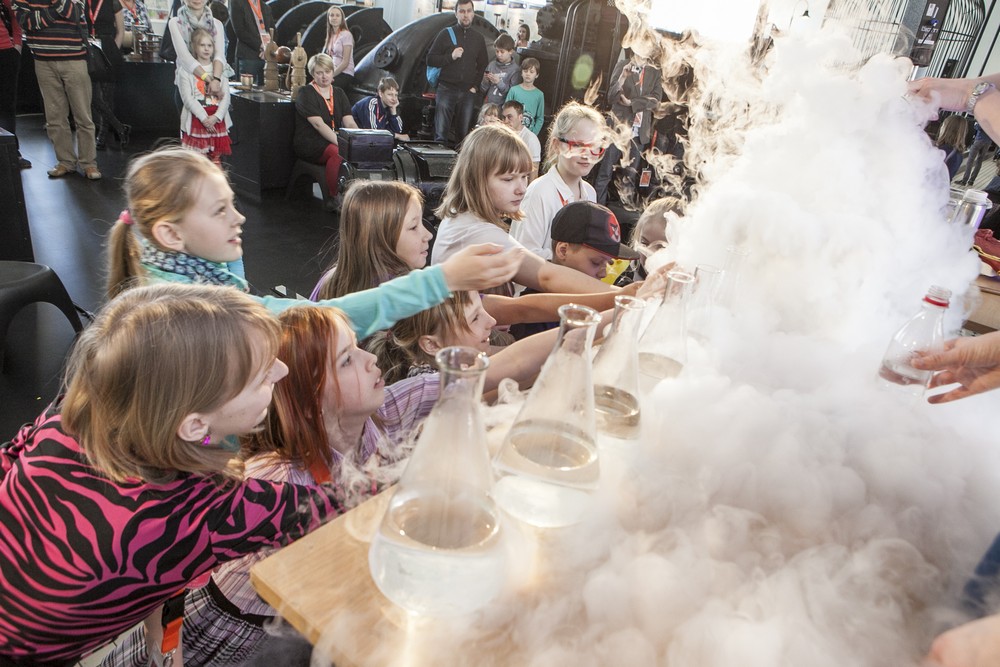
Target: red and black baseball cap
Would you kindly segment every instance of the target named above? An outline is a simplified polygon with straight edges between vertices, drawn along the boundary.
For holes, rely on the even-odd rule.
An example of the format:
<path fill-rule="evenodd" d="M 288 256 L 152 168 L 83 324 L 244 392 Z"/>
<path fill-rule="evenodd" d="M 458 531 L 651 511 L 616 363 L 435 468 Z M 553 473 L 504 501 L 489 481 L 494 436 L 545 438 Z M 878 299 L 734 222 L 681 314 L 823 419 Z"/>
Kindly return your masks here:
<path fill-rule="evenodd" d="M 641 255 L 621 241 L 621 228 L 613 212 L 604 206 L 588 201 L 576 201 L 563 206 L 554 216 L 551 229 L 551 239 L 555 241 L 582 244 L 617 259 L 635 260 Z"/>

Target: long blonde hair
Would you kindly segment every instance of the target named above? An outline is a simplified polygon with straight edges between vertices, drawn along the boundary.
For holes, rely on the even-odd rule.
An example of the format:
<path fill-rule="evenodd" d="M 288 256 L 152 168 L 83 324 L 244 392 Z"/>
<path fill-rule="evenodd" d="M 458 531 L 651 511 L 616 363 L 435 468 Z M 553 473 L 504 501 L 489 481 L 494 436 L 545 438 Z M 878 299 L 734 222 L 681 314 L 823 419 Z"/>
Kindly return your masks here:
<path fill-rule="evenodd" d="M 350 187 L 344 199 L 340 215 L 338 255 L 335 265 L 328 272 L 319 292 L 319 299 L 329 299 L 375 287 L 384 282 L 408 273 L 411 269 L 395 252 L 403 226 L 407 209 L 414 200 L 422 207 L 423 199 L 419 190 L 411 185 L 396 181 L 379 181 L 357 180 Z"/>
<path fill-rule="evenodd" d="M 501 123 L 492 123 L 475 128 L 464 140 L 456 164 L 452 171 L 439 207 L 434 213 L 441 219 L 468 212 L 507 231 L 507 226 L 500 211 L 493 205 L 489 192 L 489 178 L 498 174 L 519 173 L 530 173 L 532 169 L 532 158 L 522 139 L 509 128 Z M 519 213 L 512 218 L 520 220 Z"/>
<path fill-rule="evenodd" d="M 407 318 L 398 321 L 388 330 L 378 332 L 370 338 L 366 346 L 368 351 L 377 357 L 377 363 L 388 386 L 406 377 L 410 367 L 434 362 L 433 356 L 424 351 L 420 346 L 420 338 L 426 335 L 434 336 L 444 339 L 453 338 L 457 331 L 470 331 L 465 312 L 472 300 L 468 292 L 462 291 L 455 293 L 442 303 Z"/>
<path fill-rule="evenodd" d="M 935 145 L 939 147 L 947 146 L 956 149 L 959 153 L 963 152 L 966 146 L 966 139 L 968 131 L 968 123 L 965 118 L 956 114 L 947 117 L 942 123 L 939 129 L 936 143 Z"/>
<path fill-rule="evenodd" d="M 76 343 L 67 366 L 65 396 L 61 411 L 65 429 L 77 438 L 90 462 L 115 482 L 138 479 L 156 483 L 169 482 L 180 472 L 210 475 L 222 473 L 233 479 L 239 471 L 230 467 L 233 453 L 180 439 L 177 430 L 190 413 L 210 413 L 240 393 L 251 379 L 273 362 L 278 345 L 279 324 L 263 305 L 234 288 L 167 283 L 129 289 L 107 304 Z"/>
<path fill-rule="evenodd" d="M 599 130 L 605 127 L 605 122 L 600 113 L 593 108 L 575 101 L 570 101 L 560 109 L 551 123 L 546 144 L 546 152 L 545 169 L 549 168 L 557 162 L 560 151 L 560 138 L 573 131 L 577 124 L 583 120 L 589 120 L 595 124 Z"/>
<path fill-rule="evenodd" d="M 108 268 L 107 296 L 113 298 L 124 290 L 141 281 L 144 272 L 140 265 L 141 245 L 135 234 L 141 235 L 146 242 L 157 245 L 152 233 L 152 226 L 159 222 L 179 223 L 194 205 L 205 178 L 210 175 L 224 173 L 204 155 L 181 147 L 169 147 L 149 153 L 133 160 L 129 166 L 125 180 L 125 191 L 128 207 L 111 228 L 107 251 Z"/>

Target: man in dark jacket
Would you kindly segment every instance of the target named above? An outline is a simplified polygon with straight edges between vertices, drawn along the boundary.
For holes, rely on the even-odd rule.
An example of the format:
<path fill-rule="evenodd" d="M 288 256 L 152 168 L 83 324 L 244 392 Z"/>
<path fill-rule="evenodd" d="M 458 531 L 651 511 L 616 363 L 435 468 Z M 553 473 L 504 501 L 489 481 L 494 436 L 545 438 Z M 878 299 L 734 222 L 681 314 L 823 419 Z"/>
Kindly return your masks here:
<path fill-rule="evenodd" d="M 253 74 L 257 85 L 263 85 L 263 72 L 262 47 L 269 39 L 269 32 L 275 25 L 271 10 L 267 3 L 262 0 L 232 0 L 230 4 L 230 20 L 236 36 L 236 58 L 240 74 Z"/>
<path fill-rule="evenodd" d="M 472 122 L 475 103 L 488 61 L 485 38 L 471 27 L 474 16 L 473 0 L 459 0 L 454 11 L 459 23 L 438 33 L 428 52 L 426 60 L 429 66 L 442 68 L 437 89 L 435 119 L 435 140 L 448 143 L 448 131 L 454 126 L 456 136 L 455 143 L 460 142 L 468 132 Z"/>

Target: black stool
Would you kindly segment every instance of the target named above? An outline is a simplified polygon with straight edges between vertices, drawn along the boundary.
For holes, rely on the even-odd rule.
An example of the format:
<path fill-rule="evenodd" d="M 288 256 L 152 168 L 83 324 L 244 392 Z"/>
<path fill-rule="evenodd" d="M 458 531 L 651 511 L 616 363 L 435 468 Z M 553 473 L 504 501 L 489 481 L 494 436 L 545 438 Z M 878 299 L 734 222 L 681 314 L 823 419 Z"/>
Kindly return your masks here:
<path fill-rule="evenodd" d="M 60 309 L 70 322 L 77 334 L 82 331 L 83 327 L 76 308 L 61 281 L 50 267 L 34 263 L 14 261 L 0 261 L 0 372 L 3 372 L 3 351 L 10 322 L 23 307 L 31 303 L 44 302 L 54 305 Z"/>
<path fill-rule="evenodd" d="M 298 181 L 307 176 L 311 182 L 315 182 L 319 184 L 322 194 L 325 207 L 329 208 L 334 205 L 334 200 L 330 194 L 325 175 L 326 170 L 325 165 L 319 165 L 299 159 L 297 159 L 295 163 L 286 189 L 285 198 L 289 200 L 296 189 Z"/>

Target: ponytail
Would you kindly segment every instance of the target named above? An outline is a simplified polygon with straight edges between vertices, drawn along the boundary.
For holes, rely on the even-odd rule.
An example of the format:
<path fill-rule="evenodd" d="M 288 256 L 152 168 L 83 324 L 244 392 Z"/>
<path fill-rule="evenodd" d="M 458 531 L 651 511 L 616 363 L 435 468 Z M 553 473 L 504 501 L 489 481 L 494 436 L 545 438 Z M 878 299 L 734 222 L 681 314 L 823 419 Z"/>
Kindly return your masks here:
<path fill-rule="evenodd" d="M 142 276 L 142 269 L 140 263 L 141 248 L 140 244 L 132 232 L 133 222 L 127 209 L 122 212 L 110 231 L 107 255 L 109 270 L 107 281 L 107 295 L 109 300 L 139 282 Z"/>

